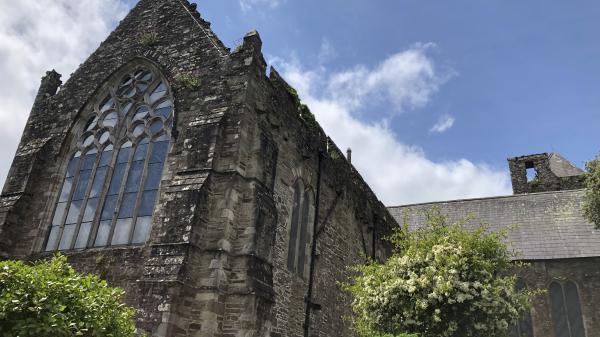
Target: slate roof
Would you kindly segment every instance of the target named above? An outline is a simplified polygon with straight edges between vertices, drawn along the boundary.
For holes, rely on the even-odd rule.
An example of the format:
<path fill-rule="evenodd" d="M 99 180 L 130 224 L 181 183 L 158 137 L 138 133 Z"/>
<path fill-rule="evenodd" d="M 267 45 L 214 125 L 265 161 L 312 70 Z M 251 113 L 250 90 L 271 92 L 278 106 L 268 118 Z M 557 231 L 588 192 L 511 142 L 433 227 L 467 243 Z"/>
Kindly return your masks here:
<path fill-rule="evenodd" d="M 519 255 L 518 260 L 540 260 L 591 257 L 600 256 L 600 231 L 595 229 L 593 225 L 585 220 L 582 215 L 581 204 L 583 190 L 568 190 L 487 198 L 449 201 L 401 206 L 388 208 L 391 214 L 401 225 L 404 221 L 405 212 L 410 228 L 415 228 L 423 223 L 423 216 L 418 211 L 436 206 L 452 220 L 471 215 L 477 220 L 473 225 L 483 222 L 490 224 L 491 230 L 498 230 L 514 224 L 519 226 L 508 235 L 508 243 Z"/>
<path fill-rule="evenodd" d="M 558 153 L 551 153 L 549 156 L 549 163 L 551 171 L 557 176 L 560 177 L 575 176 L 580 175 L 584 173 L 584 171 L 574 165 L 569 161 L 563 157 Z"/>

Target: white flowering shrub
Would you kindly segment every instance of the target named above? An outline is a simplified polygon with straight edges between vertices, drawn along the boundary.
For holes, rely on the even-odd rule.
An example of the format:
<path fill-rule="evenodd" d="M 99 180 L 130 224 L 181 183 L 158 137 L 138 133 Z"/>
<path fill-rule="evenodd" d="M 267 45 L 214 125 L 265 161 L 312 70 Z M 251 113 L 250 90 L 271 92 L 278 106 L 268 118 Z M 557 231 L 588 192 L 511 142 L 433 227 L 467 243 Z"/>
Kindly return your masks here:
<path fill-rule="evenodd" d="M 348 284 L 342 286 L 353 295 L 353 324 L 357 333 L 362 337 L 399 336 L 440 337 L 506 337 L 511 324 L 519 319 L 522 313 L 529 308 L 532 291 L 516 291 L 514 285 L 517 278 L 508 275 L 519 266 L 510 261 L 512 254 L 503 242 L 506 232 L 489 233 L 483 225 L 472 231 L 465 229 L 463 221 L 447 225 L 446 218 L 437 210 L 432 210 L 427 213 L 425 226 L 418 230 L 408 232 L 407 224 L 390 238 L 394 246 L 394 253 L 384 264 L 372 263 L 355 267 L 357 276 Z"/>

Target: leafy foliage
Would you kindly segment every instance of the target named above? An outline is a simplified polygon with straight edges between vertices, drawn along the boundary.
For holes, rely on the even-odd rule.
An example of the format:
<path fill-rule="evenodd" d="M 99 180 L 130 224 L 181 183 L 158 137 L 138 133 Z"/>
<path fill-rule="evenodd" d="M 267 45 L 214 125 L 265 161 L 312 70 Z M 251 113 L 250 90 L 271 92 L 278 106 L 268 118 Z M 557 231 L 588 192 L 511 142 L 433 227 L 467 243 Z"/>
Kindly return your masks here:
<path fill-rule="evenodd" d="M 154 32 L 148 32 L 143 34 L 142 34 L 140 38 L 140 43 L 143 45 L 149 46 L 153 46 L 157 44 L 160 40 L 158 33 Z"/>
<path fill-rule="evenodd" d="M 120 299 L 124 293 L 122 289 L 108 287 L 105 281 L 101 280 L 96 276 L 78 274 L 68 265 L 66 257 L 57 255 L 52 260 L 38 262 L 32 265 L 19 261 L 8 261 L 0 262 L 0 337 L 29 337 L 50 336 L 57 337 L 78 336 L 101 337 L 135 337 L 135 327 L 133 321 L 134 310 L 120 303 Z"/>
<path fill-rule="evenodd" d="M 584 216 L 591 222 L 595 224 L 596 228 L 600 229 L 600 155 L 593 160 L 585 164 L 587 172 L 585 179 L 585 192 L 583 206 Z"/>
<path fill-rule="evenodd" d="M 201 80 L 199 78 L 187 73 L 180 73 L 182 74 L 178 74 L 175 78 L 175 81 L 179 84 L 188 89 L 193 90 L 200 88 L 201 84 Z"/>
<path fill-rule="evenodd" d="M 397 335 L 404 333 L 424 337 L 504 337 L 512 323 L 518 320 L 522 313 L 528 309 L 533 291 L 517 291 L 514 286 L 517 277 L 509 276 L 516 266 L 510 259 L 513 255 L 503 242 L 507 232 L 489 233 L 483 224 L 471 232 L 464 227 L 466 220 L 448 225 L 445 216 L 435 209 L 426 213 L 426 224 L 420 229 L 409 232 L 407 224 L 389 238 L 394 246 L 394 254 L 383 264 L 373 262 L 355 267 L 357 274 L 350 283 L 343 286 L 355 297 L 352 304 L 354 328 L 360 336 L 370 337 L 388 334 Z"/>
<path fill-rule="evenodd" d="M 303 104 L 296 90 L 291 87 L 287 87 L 288 92 L 292 98 L 293 101 L 298 110 L 298 113 L 302 119 L 310 126 L 314 126 L 318 124 L 317 123 L 314 115 L 311 111 L 306 104 Z"/>

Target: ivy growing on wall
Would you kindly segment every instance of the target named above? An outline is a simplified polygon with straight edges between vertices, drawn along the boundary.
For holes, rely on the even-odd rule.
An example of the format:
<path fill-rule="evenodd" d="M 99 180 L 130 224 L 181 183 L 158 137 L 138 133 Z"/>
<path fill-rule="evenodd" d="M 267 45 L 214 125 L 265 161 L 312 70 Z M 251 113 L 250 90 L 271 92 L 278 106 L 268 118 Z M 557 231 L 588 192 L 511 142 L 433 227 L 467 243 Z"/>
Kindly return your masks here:
<path fill-rule="evenodd" d="M 587 172 L 585 178 L 585 193 L 583 203 L 583 212 L 587 220 L 595 224 L 596 228 L 600 229 L 600 154 L 595 159 L 585 164 Z"/>

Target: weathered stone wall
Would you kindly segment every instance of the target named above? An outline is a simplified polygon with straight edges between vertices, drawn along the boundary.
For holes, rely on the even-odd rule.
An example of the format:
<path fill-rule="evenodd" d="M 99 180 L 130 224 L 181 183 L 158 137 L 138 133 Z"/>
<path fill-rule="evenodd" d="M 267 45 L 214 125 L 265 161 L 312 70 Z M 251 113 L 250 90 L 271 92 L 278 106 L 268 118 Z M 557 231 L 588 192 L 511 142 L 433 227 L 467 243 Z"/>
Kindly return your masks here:
<path fill-rule="evenodd" d="M 583 218 L 581 207 L 583 190 L 562 191 L 466 200 L 460 200 L 393 207 L 389 210 L 399 223 L 407 221 L 411 228 L 417 228 L 425 222 L 424 212 L 434 207 L 447 215 L 450 222 L 471 217 L 466 226 L 477 226 L 483 222 L 493 231 L 514 227 L 509 233 L 507 242 L 518 254 L 516 259 L 531 263 L 530 267 L 518 271 L 518 275 L 522 277 L 530 289 L 547 289 L 552 281 L 564 282 L 568 280 L 575 282 L 578 287 L 587 337 L 600 337 L 600 311 L 597 310 L 600 297 L 600 234 L 593 225 Z M 532 312 L 535 337 L 555 337 L 548 292 L 536 298 Z"/>
<path fill-rule="evenodd" d="M 564 259 L 540 261 L 532 261 L 527 269 L 522 270 L 517 274 L 526 282 L 528 289 L 542 289 L 547 290 L 549 285 L 552 281 L 563 283 L 568 280 L 574 282 L 578 289 L 583 320 L 587 337 L 600 337 L 600 312 L 598 308 L 600 297 L 600 258 L 593 258 Z M 535 298 L 531 312 L 534 337 L 558 337 L 555 332 L 551 314 L 550 294 L 547 292 Z"/>
<path fill-rule="evenodd" d="M 94 97 L 106 81 L 119 76 L 119 70 L 132 62 L 151 63 L 161 70 L 170 84 L 175 100 L 175 126 L 155 212 L 150 240 L 143 246 L 113 247 L 66 252 L 70 262 L 80 271 L 95 273 L 127 291 L 126 302 L 138 309 L 138 327 L 154 336 L 300 336 L 307 331 L 313 336 L 347 336 L 351 334 L 341 316 L 349 314 L 349 298 L 340 292 L 338 281 L 344 281 L 348 274 L 346 266 L 363 261 L 366 256 L 384 259 L 390 248 L 380 239 L 396 225 L 394 220 L 342 154 L 309 115 L 301 116 L 295 99 L 286 83 L 274 71 L 268 79 L 259 36 L 251 32 L 234 52 L 227 50 L 209 30 L 209 24 L 201 19 L 194 6 L 182 0 L 142 0 L 90 57 L 56 93 L 60 76 L 50 72 L 43 82 L 25 130 L 0 200 L 0 254 L 7 258 L 35 259 L 49 257 L 48 253 L 41 253 L 64 172 L 71 140 Z M 294 180 L 301 177 L 316 193 L 317 177 L 321 177 L 320 203 L 310 210 L 317 219 L 308 242 L 316 242 L 316 249 L 307 249 L 305 275 L 291 274 L 286 267 L 289 218 Z M 182 81 L 183 77 L 199 79 L 199 87 Z M 158 39 L 149 44 L 146 33 L 158 33 Z"/>
<path fill-rule="evenodd" d="M 550 155 L 546 153 L 541 154 L 529 155 L 525 156 L 510 158 L 508 160 L 513 192 L 518 194 L 544 192 L 576 189 L 580 189 L 584 187 L 584 175 L 558 176 L 551 170 Z M 527 173 L 527 169 L 535 169 L 536 177 L 532 180 L 528 182 Z"/>

